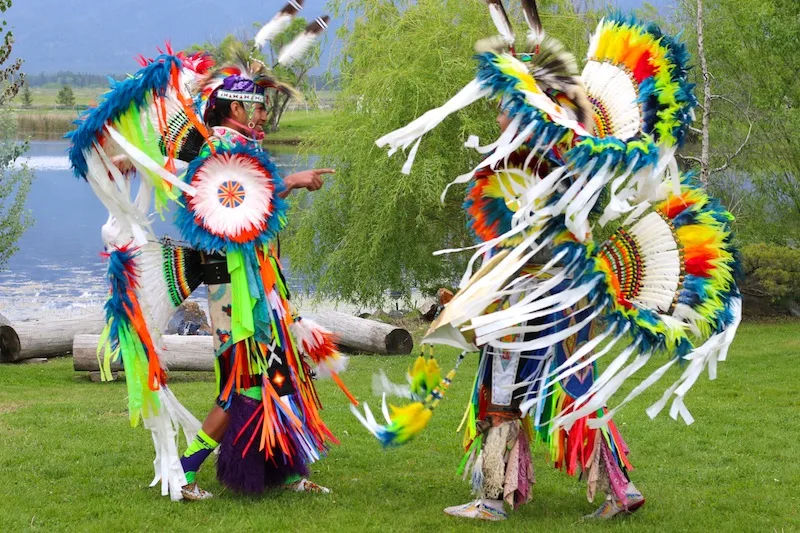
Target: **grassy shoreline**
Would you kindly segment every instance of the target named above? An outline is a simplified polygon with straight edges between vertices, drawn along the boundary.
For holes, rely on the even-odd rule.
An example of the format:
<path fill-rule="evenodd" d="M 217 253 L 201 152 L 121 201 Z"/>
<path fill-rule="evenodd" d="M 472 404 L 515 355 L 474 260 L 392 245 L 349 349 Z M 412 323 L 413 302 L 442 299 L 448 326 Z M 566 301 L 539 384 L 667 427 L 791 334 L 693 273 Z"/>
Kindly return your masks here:
<path fill-rule="evenodd" d="M 54 140 L 63 138 L 66 133 L 74 129 L 74 122 L 78 117 L 77 112 L 72 109 L 49 109 L 45 110 L 35 109 L 21 109 L 16 111 L 17 127 L 18 135 L 38 140 Z M 281 121 L 279 131 L 267 134 L 265 140 L 266 144 L 279 144 L 296 145 L 307 139 L 314 128 L 328 120 L 332 119 L 333 115 L 331 111 L 292 111 L 284 114 Z"/>

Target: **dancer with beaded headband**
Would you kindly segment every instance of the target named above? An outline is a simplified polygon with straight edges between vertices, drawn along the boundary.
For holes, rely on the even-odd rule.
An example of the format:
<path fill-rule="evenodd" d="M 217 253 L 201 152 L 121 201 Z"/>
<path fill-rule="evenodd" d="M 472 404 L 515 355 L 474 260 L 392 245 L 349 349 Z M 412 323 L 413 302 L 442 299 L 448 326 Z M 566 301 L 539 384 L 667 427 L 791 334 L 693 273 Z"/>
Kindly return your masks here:
<path fill-rule="evenodd" d="M 694 422 L 682 399 L 706 367 L 713 380 L 717 362 L 724 360 L 740 318 L 741 300 L 734 278 L 738 266 L 730 229 L 732 216 L 676 166 L 675 155 L 692 120 L 695 101 L 688 79 L 685 47 L 653 25 L 617 15 L 602 20 L 591 40 L 584 72 L 578 76 L 576 62 L 560 43 L 543 32 L 534 1 L 522 1 L 528 27 L 527 52 L 517 52 L 514 32 L 501 0 L 486 0 L 500 35 L 477 43 L 478 76 L 449 102 L 376 141 L 394 151 L 412 147 L 403 171 L 409 173 L 422 137 L 452 113 L 486 97 L 499 104 L 502 135 L 485 147 L 473 136 L 465 143 L 486 156 L 475 169 L 452 182 L 469 184 L 464 206 L 478 243 L 457 295 L 446 305 L 426 335 L 424 343 L 453 345 L 467 352 L 479 350 L 479 369 L 464 420 L 466 453 L 460 469 L 470 474 L 477 501 L 444 510 L 456 516 L 490 520 L 505 519 L 504 501 L 513 508 L 529 500 L 534 479 L 529 447 L 536 437 L 547 443 L 555 466 L 587 479 L 589 501 L 600 491 L 607 499 L 591 517 L 605 519 L 640 508 L 645 499 L 629 480 L 628 450 L 612 420 L 614 412 L 660 379 L 673 366 L 683 366 L 683 374 L 646 413 L 656 417 L 673 395 L 670 416 Z M 386 446 L 406 443 L 424 428 L 455 375 L 455 369 L 440 381 L 436 362 L 420 359 L 410 373 L 411 387 L 402 389 L 380 376 L 375 388 L 418 400 L 402 407 L 383 408 L 385 424 L 378 423 L 367 406 L 355 415 Z M 656 356 L 665 360 L 611 410 L 606 402 Z M 595 240 L 595 231 L 609 223 L 618 228 L 605 243 Z M 616 348 L 623 348 L 600 372 L 596 362 Z M 480 259 L 483 265 L 473 274 L 473 265 Z"/>
<path fill-rule="evenodd" d="M 328 492 L 306 479 L 309 464 L 320 459 L 335 439 L 320 417 L 321 406 L 311 375 L 331 375 L 354 403 L 338 376 L 347 360 L 337 352 L 328 331 L 293 313 L 275 244 L 278 232 L 286 225 L 286 197 L 294 188 L 320 189 L 326 169 L 300 172 L 283 178 L 260 145 L 269 89 L 295 94 L 263 64 L 251 61 L 242 44 L 239 65 L 215 67 L 209 56 L 162 53 L 130 78 L 115 85 L 98 107 L 83 117 L 72 136 L 71 161 L 76 174 L 87 180 L 111 213 L 102 233 L 109 259 L 110 296 L 106 308 L 107 326 L 97 351 L 106 377 L 112 361 L 122 361 L 125 369 L 132 425 L 142 420 L 151 431 L 156 450 L 154 485 L 161 481 L 162 493 L 174 499 L 204 499 L 211 495 L 197 487 L 195 477 L 200 465 L 221 442 L 217 477 L 232 490 L 258 493 L 271 486 L 285 486 L 294 490 Z M 169 389 L 161 335 L 174 310 L 202 281 L 208 285 L 217 378 L 217 403 L 202 425 L 181 405 Z M 176 226 L 188 247 L 155 238 L 149 220 L 153 197 L 156 210 L 163 213 L 174 201 Z M 327 25 L 327 17 L 315 21 L 279 54 L 279 64 L 288 65 L 303 55 Z M 286 28 L 303 1 L 293 0 L 257 34 L 256 43 L 262 45 Z M 178 434 L 181 429 L 189 446 L 182 458 L 178 453 Z M 135 195 L 131 195 L 137 177 L 139 184 Z"/>

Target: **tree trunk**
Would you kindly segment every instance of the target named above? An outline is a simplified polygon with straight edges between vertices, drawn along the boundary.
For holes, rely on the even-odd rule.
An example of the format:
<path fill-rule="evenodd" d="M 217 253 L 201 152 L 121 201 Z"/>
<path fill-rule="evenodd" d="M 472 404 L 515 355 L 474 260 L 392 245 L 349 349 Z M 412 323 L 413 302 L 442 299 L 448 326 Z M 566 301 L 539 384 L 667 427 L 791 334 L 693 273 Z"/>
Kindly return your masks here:
<path fill-rule="evenodd" d="M 700 165 L 700 174 L 699 178 L 703 186 L 707 186 L 710 173 L 710 141 L 709 136 L 711 109 L 712 94 L 711 89 L 711 78 L 707 64 L 704 45 L 703 20 L 703 0 L 697 0 L 697 19 L 696 24 L 698 47 L 698 54 L 703 83 L 702 131 Z"/>
<path fill-rule="evenodd" d="M 97 334 L 102 333 L 105 323 L 101 313 L 77 318 L 58 320 L 35 320 L 16 323 L 8 332 L 7 326 L 0 327 L 0 362 L 6 363 L 41 357 L 47 358 L 69 354 L 72 348 L 73 339 L 76 335 L 88 333 Z M 16 335 L 16 344 L 13 340 Z"/>
<path fill-rule="evenodd" d="M 290 99 L 288 96 L 280 94 L 274 98 L 275 99 L 272 106 L 270 120 L 270 132 L 277 132 L 279 128 L 279 124 L 283 113 Z"/>

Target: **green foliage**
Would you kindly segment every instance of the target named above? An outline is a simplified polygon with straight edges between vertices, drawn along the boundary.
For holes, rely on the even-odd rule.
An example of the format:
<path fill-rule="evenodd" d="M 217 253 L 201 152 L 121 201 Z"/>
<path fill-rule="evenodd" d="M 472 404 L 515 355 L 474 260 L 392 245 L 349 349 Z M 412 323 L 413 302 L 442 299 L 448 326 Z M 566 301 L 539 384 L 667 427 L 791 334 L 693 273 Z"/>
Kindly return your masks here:
<path fill-rule="evenodd" d="M 468 131 L 487 137 L 495 134 L 492 109 L 479 104 L 454 116 L 424 138 L 411 176 L 401 175 L 402 153 L 390 159 L 373 141 L 448 100 L 473 77 L 472 46 L 477 39 L 489 34 L 490 24 L 483 4 L 468 2 L 423 0 L 417 3 L 365 1 L 340 4 L 341 14 L 364 10 L 351 29 L 342 29 L 343 52 L 338 66 L 342 88 L 334 107 L 334 119 L 316 131 L 308 148 L 324 153 L 323 164 L 338 169 L 325 190 L 316 193 L 310 206 L 302 196 L 291 217 L 292 237 L 286 242 L 293 269 L 313 280 L 319 293 L 354 301 L 378 303 L 386 290 L 407 292 L 412 284 L 430 285 L 452 278 L 463 266 L 463 258 L 444 259 L 431 254 L 443 245 L 462 246 L 470 244 L 457 191 L 452 192 L 443 206 L 438 199 L 446 184 L 476 162 L 462 145 Z"/>
<path fill-rule="evenodd" d="M 18 250 L 16 244 L 24 231 L 32 222 L 31 215 L 24 207 L 32 178 L 32 172 L 23 165 L 19 167 L 15 166 L 17 159 L 27 151 L 27 143 L 16 142 L 16 119 L 7 108 L 7 104 L 18 92 L 24 81 L 24 75 L 19 71 L 23 60 L 17 60 L 9 66 L 5 66 L 11 52 L 14 40 L 12 33 L 6 30 L 6 22 L 3 20 L 0 32 L 0 75 L 0 114 L 0 268 L 5 264 L 11 255 Z M 0 12 L 5 12 L 11 5 L 11 0 L 0 0 Z"/>
<path fill-rule="evenodd" d="M 72 89 L 69 85 L 63 85 L 56 98 L 56 104 L 62 106 L 67 107 L 71 107 L 75 105 L 75 98 L 74 93 Z"/>
<path fill-rule="evenodd" d="M 733 196 L 732 209 L 738 220 L 737 231 L 748 242 L 800 243 L 800 189 L 797 184 L 800 174 L 800 86 L 796 75 L 800 69 L 800 23 L 800 2 L 793 0 L 758 0 L 747 2 L 736 0 L 704 0 L 705 43 L 713 92 L 710 136 L 713 168 L 730 163 L 729 172 L 714 176 L 710 185 L 714 194 Z M 696 1 L 683 3 L 682 21 L 691 52 L 696 52 L 694 25 L 696 18 Z M 730 159 L 746 137 L 752 121 L 752 135 L 737 157 Z"/>
<path fill-rule="evenodd" d="M 348 20 L 339 31 L 343 49 L 335 68 L 339 71 L 341 87 L 331 121 L 317 129 L 306 149 L 322 154 L 322 165 L 335 167 L 338 173 L 311 199 L 301 195 L 295 204 L 290 225 L 291 236 L 285 245 L 295 271 L 313 281 L 315 291 L 330 297 L 363 303 L 379 303 L 386 291 L 399 291 L 407 296 L 414 287 L 452 285 L 463 271 L 468 254 L 433 257 L 434 250 L 472 245 L 461 204 L 464 187 L 453 187 L 443 205 L 439 198 L 447 183 L 478 164 L 478 154 L 462 146 L 469 134 L 477 134 L 485 141 L 497 137 L 496 110 L 482 101 L 452 116 L 423 138 L 410 177 L 399 173 L 405 157 L 400 153 L 391 158 L 373 143 L 379 137 L 406 124 L 428 110 L 446 102 L 474 77 L 473 47 L 476 41 L 496 33 L 483 2 L 456 0 L 383 1 L 379 0 L 333 1 L 333 16 Z M 588 32 L 585 23 L 571 11 L 560 12 L 558 4 L 541 2 L 546 28 L 563 38 L 568 47 L 580 42 L 585 49 Z"/>
<path fill-rule="evenodd" d="M 747 279 L 742 289 L 745 294 L 767 297 L 775 304 L 787 304 L 793 302 L 800 302 L 800 249 L 761 243 L 749 245 L 743 248 L 744 268 Z"/>
<path fill-rule="evenodd" d="M 18 249 L 16 243 L 25 231 L 32 223 L 32 218 L 29 210 L 24 207 L 31 184 L 33 172 L 24 165 L 16 166 L 15 162 L 27 151 L 27 143 L 16 142 L 16 118 L 6 109 L 1 109 L 0 114 L 0 269 Z"/>
<path fill-rule="evenodd" d="M 14 98 L 20 90 L 25 79 L 25 75 L 20 70 L 23 62 L 22 59 L 17 59 L 9 64 L 7 62 L 11 54 L 15 40 L 12 32 L 8 29 L 6 20 L 2 20 L 0 27 L 0 107 L 4 106 L 6 103 Z M 0 0 L 0 13 L 5 13 L 12 5 L 12 0 Z"/>

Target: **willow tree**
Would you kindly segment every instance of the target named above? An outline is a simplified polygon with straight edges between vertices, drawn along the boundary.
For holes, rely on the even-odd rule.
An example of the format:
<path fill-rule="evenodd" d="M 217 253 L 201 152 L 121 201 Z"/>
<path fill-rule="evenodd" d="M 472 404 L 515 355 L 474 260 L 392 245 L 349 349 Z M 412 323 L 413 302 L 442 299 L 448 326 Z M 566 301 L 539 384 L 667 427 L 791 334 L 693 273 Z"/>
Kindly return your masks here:
<path fill-rule="evenodd" d="M 292 271 L 305 277 L 321 295 L 367 304 L 380 302 L 387 290 L 408 295 L 412 288 L 430 288 L 454 282 L 465 266 L 466 254 L 436 257 L 432 254 L 438 249 L 472 245 L 461 206 L 464 188 L 453 187 L 443 204 L 439 198 L 447 183 L 477 164 L 477 153 L 462 146 L 470 133 L 485 139 L 496 137 L 496 109 L 482 101 L 456 114 L 423 138 L 410 176 L 400 172 L 406 156 L 398 154 L 391 158 L 374 144 L 376 139 L 450 99 L 474 77 L 473 47 L 477 40 L 495 33 L 484 2 L 477 0 L 334 0 L 334 17 L 345 20 L 339 35 L 343 47 L 336 66 L 342 87 L 334 105 L 334 118 L 317 129 L 305 149 L 322 155 L 322 164 L 338 170 L 323 190 L 310 197 L 301 195 L 295 203 L 284 245 L 292 263 Z M 558 35 L 566 35 L 566 44 L 585 43 L 588 35 L 583 21 L 571 10 L 553 10 L 553 3 L 541 2 L 546 28 Z"/>

